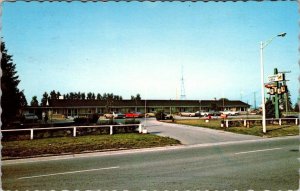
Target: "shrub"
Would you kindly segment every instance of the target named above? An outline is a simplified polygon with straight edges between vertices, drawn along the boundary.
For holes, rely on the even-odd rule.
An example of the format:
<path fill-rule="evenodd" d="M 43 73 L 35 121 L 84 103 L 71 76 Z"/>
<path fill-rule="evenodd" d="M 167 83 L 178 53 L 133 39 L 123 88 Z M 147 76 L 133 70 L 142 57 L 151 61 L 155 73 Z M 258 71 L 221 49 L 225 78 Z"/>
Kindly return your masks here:
<path fill-rule="evenodd" d="M 166 115 L 163 110 L 158 110 L 155 115 L 156 119 L 159 120 L 164 120 Z"/>
<path fill-rule="evenodd" d="M 94 115 L 89 116 L 89 122 L 92 123 L 97 123 L 97 122 L 99 118 L 100 117 L 96 114 L 92 114 Z"/>
<path fill-rule="evenodd" d="M 229 125 L 232 127 L 239 127 L 243 126 L 243 125 L 242 121 L 231 121 Z"/>
<path fill-rule="evenodd" d="M 82 118 L 78 117 L 80 118 L 75 118 L 74 121 L 76 124 L 81 124 L 88 123 L 88 118 Z"/>
<path fill-rule="evenodd" d="M 107 120 L 101 120 L 96 123 L 99 125 L 115 125 L 119 124 L 111 119 Z"/>
<path fill-rule="evenodd" d="M 124 124 L 140 124 L 140 121 L 135 119 L 127 119 L 129 120 L 125 120 Z"/>

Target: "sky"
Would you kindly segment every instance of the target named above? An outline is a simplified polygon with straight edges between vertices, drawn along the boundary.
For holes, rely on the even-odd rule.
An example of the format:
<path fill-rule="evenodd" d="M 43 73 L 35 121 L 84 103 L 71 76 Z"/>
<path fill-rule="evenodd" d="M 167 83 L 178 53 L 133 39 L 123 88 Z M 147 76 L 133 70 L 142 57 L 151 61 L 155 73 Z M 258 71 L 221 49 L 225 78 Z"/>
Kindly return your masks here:
<path fill-rule="evenodd" d="M 241 100 L 253 106 L 256 99 L 256 107 L 261 103 L 260 54 L 260 41 L 265 42 L 280 33 L 287 32 L 287 36 L 275 38 L 264 50 L 264 74 L 266 83 L 268 76 L 273 74 L 275 67 L 280 71 L 292 71 L 287 74 L 288 85 L 293 103 L 297 100 L 299 87 L 298 78 L 299 74 L 298 57 L 298 13 L 296 1 L 281 1 L 267 2 L 228 2 L 224 3 L 210 2 L 107 2 L 88 3 L 74 2 L 69 3 L 63 2 L 3 2 L 2 7 L 2 26 L 1 35 L 10 55 L 12 55 L 20 80 L 19 89 L 24 90 L 28 103 L 34 95 L 40 100 L 43 93 L 55 90 L 63 94 L 75 92 L 113 93 L 127 99 L 132 95 L 141 94 L 142 99 L 180 99 L 182 86 L 187 99 L 196 100 L 227 98 L 231 100 Z"/>

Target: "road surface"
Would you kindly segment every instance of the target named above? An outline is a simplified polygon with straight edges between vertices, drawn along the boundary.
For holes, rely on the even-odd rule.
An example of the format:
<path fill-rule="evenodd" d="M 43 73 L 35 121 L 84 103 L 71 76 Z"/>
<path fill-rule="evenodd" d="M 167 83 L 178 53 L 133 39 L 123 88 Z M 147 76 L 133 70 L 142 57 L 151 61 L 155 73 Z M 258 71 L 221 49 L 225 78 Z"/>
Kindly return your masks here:
<path fill-rule="evenodd" d="M 54 157 L 9 161 L 2 161 L 2 188 L 6 190 L 93 190 L 186 190 L 266 190 L 297 190 L 299 182 L 298 173 L 299 166 L 298 159 L 298 137 L 288 137 L 270 139 L 248 140 L 236 142 L 221 142 L 212 144 L 192 145 L 187 145 L 175 147 L 171 149 L 146 149 L 131 151 L 119 151 L 107 153 L 101 153 L 58 157 Z"/>
<path fill-rule="evenodd" d="M 253 140 L 262 139 L 262 138 L 257 136 L 245 135 L 228 132 L 206 128 L 197 127 L 179 124 L 175 124 L 156 121 L 153 117 L 145 120 L 141 118 L 141 121 L 146 127 L 148 131 L 153 134 L 157 134 L 157 135 L 170 137 L 181 141 L 182 144 L 188 145 L 208 143 L 224 142 L 231 141 Z"/>

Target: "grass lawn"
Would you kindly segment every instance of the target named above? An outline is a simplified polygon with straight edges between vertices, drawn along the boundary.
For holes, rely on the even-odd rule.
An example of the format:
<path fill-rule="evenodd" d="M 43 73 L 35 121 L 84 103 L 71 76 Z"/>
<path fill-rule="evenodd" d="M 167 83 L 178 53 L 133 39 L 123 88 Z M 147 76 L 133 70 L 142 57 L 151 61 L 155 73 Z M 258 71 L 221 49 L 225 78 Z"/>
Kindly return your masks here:
<path fill-rule="evenodd" d="M 281 125 L 283 126 L 275 125 L 267 125 L 267 133 L 263 134 L 262 126 L 258 125 L 254 125 L 249 128 L 243 127 L 230 127 L 226 129 L 222 127 L 221 126 L 221 119 L 213 119 L 208 122 L 208 123 L 204 121 L 206 120 L 200 119 L 194 119 L 190 120 L 175 120 L 175 123 L 188 125 L 202 127 L 226 131 L 243 134 L 259 136 L 273 137 L 286 136 L 295 135 L 299 135 L 299 128 L 298 126 L 294 124 L 288 125 Z"/>
<path fill-rule="evenodd" d="M 143 134 L 132 133 L 128 134 L 102 135 L 81 136 L 77 137 L 66 137 L 50 138 L 29 140 L 15 141 L 2 141 L 2 159 L 11 158 L 18 158 L 35 156 L 49 154 L 51 155 L 71 153 L 78 153 L 86 151 L 103 151 L 107 150 L 128 149 L 144 148 L 177 145 L 181 143 L 179 141 L 171 138 L 163 137 L 158 136 L 150 134 Z"/>

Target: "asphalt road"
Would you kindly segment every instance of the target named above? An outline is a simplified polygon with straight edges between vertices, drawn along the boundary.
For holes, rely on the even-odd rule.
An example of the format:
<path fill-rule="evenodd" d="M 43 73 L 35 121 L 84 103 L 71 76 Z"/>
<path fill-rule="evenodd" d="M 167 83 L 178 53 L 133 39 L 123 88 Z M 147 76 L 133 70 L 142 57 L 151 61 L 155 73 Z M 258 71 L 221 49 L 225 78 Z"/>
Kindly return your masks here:
<path fill-rule="evenodd" d="M 208 143 L 215 143 L 220 142 L 235 141 L 250 140 L 263 139 L 257 136 L 245 135 L 228 132 L 216 130 L 205 128 L 195 127 L 186 125 L 167 123 L 158 121 L 153 118 L 143 120 L 145 119 L 138 119 L 144 124 L 146 128 L 150 133 L 173 138 L 181 141 L 182 144 L 188 145 Z"/>
<path fill-rule="evenodd" d="M 252 140 L 248 140 L 240 142 L 231 142 L 173 147 L 170 149 L 146 149 L 135 151 L 121 151 L 106 153 L 101 153 L 59 157 L 52 157 L 40 159 L 31 159 L 11 161 L 2 161 L 2 188 L 6 190 L 73 190 L 77 189 L 82 190 L 199 190 L 266 190 L 297 190 L 299 182 L 298 169 L 299 169 L 298 156 L 298 137 Z"/>

